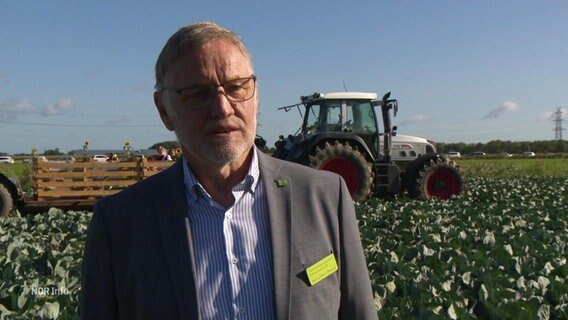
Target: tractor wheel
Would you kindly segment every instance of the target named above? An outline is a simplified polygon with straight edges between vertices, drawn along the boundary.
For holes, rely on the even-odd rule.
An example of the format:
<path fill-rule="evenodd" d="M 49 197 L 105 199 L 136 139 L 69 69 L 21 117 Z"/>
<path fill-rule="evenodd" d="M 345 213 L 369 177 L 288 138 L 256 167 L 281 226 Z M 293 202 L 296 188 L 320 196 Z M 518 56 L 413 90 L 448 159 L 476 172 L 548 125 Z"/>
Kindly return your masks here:
<path fill-rule="evenodd" d="M 364 155 L 356 147 L 352 147 L 349 143 L 341 143 L 337 141 L 332 145 L 327 142 L 322 146 L 318 146 L 312 156 L 310 156 L 310 167 L 322 170 L 330 171 L 338 174 L 342 176 L 346 183 L 349 191 L 354 200 L 364 200 L 370 196 L 372 188 L 373 176 L 374 176 L 371 163 L 367 161 Z"/>
<path fill-rule="evenodd" d="M 459 169 L 454 162 L 446 158 L 435 158 L 426 163 L 416 176 L 416 179 L 413 190 L 409 190 L 411 195 L 416 198 L 425 199 L 435 198 L 445 200 L 449 200 L 452 196 L 461 194 L 464 189 L 464 184 L 462 175 Z"/>
<path fill-rule="evenodd" d="M 12 196 L 8 189 L 2 184 L 0 182 L 0 217 L 8 216 L 13 209 L 14 209 Z"/>

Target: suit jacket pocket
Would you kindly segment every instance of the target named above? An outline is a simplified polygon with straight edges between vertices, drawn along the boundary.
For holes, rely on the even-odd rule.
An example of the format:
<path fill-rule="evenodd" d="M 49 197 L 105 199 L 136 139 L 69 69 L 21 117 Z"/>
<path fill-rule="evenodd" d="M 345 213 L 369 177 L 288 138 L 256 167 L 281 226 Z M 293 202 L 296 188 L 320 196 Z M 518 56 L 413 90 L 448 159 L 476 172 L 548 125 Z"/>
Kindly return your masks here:
<path fill-rule="evenodd" d="M 297 248 L 293 253 L 292 272 L 294 272 L 291 289 L 291 299 L 292 303 L 291 310 L 294 319 L 306 319 L 314 317 L 320 319 L 333 319 L 337 317 L 340 303 L 340 275 L 339 270 L 328 275 L 312 286 L 306 272 L 307 268 L 316 264 L 334 252 L 329 246 L 315 244 Z"/>

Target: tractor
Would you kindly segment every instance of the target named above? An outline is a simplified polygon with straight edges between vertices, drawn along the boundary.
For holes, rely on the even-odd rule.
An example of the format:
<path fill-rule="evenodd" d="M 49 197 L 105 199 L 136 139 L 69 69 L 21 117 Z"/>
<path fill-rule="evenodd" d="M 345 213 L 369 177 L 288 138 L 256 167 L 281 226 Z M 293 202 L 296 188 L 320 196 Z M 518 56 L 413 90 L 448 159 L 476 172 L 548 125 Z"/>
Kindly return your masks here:
<path fill-rule="evenodd" d="M 377 94 L 358 92 L 337 92 L 333 93 L 316 93 L 306 96 L 301 96 L 301 102 L 296 104 L 279 108 L 288 111 L 296 107 L 303 118 L 302 126 L 295 135 L 283 136 L 275 143 L 274 157 L 337 173 L 343 177 L 354 200 L 364 200 L 372 196 L 388 198 L 406 191 L 410 197 L 420 199 L 436 198 L 445 200 L 462 193 L 464 189 L 463 177 L 456 163 L 437 151 L 433 143 L 423 138 L 408 136 L 397 137 L 397 127 L 391 124 L 391 110 L 395 117 L 398 110 L 398 101 L 390 98 L 390 92 L 384 95 L 382 100 L 377 99 Z M 382 117 L 382 132 L 379 131 L 379 117 Z"/>

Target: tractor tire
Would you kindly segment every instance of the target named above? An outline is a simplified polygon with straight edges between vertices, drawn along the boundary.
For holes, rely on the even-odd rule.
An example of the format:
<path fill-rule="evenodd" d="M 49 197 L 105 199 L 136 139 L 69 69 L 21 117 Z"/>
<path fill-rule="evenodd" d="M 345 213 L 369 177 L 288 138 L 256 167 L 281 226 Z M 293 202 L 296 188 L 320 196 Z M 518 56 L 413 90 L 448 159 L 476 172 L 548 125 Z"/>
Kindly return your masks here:
<path fill-rule="evenodd" d="M 414 185 L 409 191 L 411 197 L 425 200 L 434 198 L 437 199 L 447 200 L 454 196 L 462 194 L 464 189 L 464 184 L 462 175 L 455 162 L 445 158 L 434 158 L 424 165 L 415 177 Z"/>
<path fill-rule="evenodd" d="M 12 195 L 6 187 L 1 183 L 0 184 L 0 217 L 4 217 L 9 215 L 12 211 L 14 208 L 14 203 L 12 197 Z"/>
<path fill-rule="evenodd" d="M 322 146 L 318 146 L 309 158 L 309 166 L 316 169 L 330 171 L 339 174 L 345 181 L 353 199 L 359 201 L 367 199 L 371 195 L 374 175 L 370 161 L 367 161 L 365 155 L 360 152 L 357 147 L 353 147 L 348 143 L 341 143 L 336 140 L 332 146 L 328 141 Z"/>

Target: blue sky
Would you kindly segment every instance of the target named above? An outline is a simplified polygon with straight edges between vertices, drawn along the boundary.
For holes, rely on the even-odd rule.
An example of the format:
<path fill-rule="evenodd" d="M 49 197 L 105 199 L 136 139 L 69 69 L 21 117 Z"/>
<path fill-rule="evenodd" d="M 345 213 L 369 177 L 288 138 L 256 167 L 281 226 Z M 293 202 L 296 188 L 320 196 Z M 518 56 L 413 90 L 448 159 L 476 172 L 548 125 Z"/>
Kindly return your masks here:
<path fill-rule="evenodd" d="M 399 114 L 394 120 L 401 134 L 417 135 L 441 142 L 484 142 L 497 139 L 518 141 L 551 140 L 555 138 L 551 114 L 560 106 L 564 111 L 564 127 L 568 129 L 568 1 L 457 1 L 293 1 L 279 2 L 257 1 L 32 1 L 0 0 L 0 152 L 17 153 L 58 148 L 62 151 L 80 149 L 87 140 L 91 149 L 120 149 L 127 140 L 136 148 L 146 148 L 156 142 L 176 139 L 162 124 L 152 102 L 154 61 L 168 37 L 180 27 L 195 21 L 214 21 L 239 33 L 252 53 L 259 82 L 261 99 L 258 132 L 272 144 L 280 134 L 294 133 L 300 125 L 299 113 L 276 111 L 278 107 L 298 102 L 301 95 L 345 90 L 384 93 L 390 90 L 399 101 Z"/>

